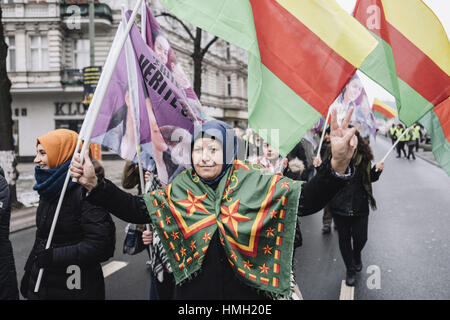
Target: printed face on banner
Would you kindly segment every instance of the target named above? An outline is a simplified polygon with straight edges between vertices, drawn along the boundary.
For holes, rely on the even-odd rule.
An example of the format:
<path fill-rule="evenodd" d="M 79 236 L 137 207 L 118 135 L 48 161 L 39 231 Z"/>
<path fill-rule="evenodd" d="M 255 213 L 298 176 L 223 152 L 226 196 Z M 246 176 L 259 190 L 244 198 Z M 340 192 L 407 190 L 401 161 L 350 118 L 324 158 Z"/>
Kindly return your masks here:
<path fill-rule="evenodd" d="M 337 109 L 337 119 L 339 124 L 342 122 L 351 107 L 355 108 L 354 109 L 350 123 L 353 126 L 360 132 L 361 136 L 366 137 L 370 135 L 375 136 L 376 131 L 378 128 L 369 103 L 368 98 L 361 81 L 357 75 L 355 74 L 349 81 L 331 107 Z"/>
<path fill-rule="evenodd" d="M 134 130 L 135 122 L 137 126 L 141 150 L 141 160 L 144 170 L 152 171 L 156 167 L 160 180 L 165 183 L 169 182 L 180 172 L 191 165 L 190 150 L 193 128 L 204 121 L 206 117 L 185 73 L 177 62 L 174 53 L 153 16 L 147 11 L 147 44 L 142 38 L 135 23 L 129 34 L 133 48 L 132 67 L 137 69 L 137 88 L 128 88 L 127 64 L 124 46 L 109 86 L 96 123 L 91 141 L 102 145 L 119 154 L 123 158 L 137 163 L 136 139 Z M 132 109 L 131 102 L 131 95 L 137 95 L 139 119 L 135 120 L 135 114 Z"/>

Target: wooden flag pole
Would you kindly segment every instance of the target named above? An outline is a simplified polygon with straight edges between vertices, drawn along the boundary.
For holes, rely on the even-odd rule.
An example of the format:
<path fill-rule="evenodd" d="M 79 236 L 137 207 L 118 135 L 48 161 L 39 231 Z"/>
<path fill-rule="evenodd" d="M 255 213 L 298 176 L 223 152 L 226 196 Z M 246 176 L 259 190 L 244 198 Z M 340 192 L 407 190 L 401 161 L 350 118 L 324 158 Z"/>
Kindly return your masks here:
<path fill-rule="evenodd" d="M 101 90 L 95 92 L 91 105 L 94 107 L 92 111 L 87 113 L 89 116 L 87 124 L 87 129 L 81 129 L 80 134 L 74 153 L 75 155 L 77 153 L 83 139 L 87 142 L 83 144 L 80 156 L 80 162 L 83 163 L 83 159 L 91 137 L 95 122 L 98 116 L 100 108 L 104 98 L 115 67 L 126 39 L 136 18 L 137 12 L 143 0 L 138 0 L 126 28 L 125 33 L 115 34 L 120 36 L 116 43 L 118 43 L 117 47 L 112 47 L 107 59 L 111 59 L 109 64 L 105 63 L 105 68 L 107 64 L 110 68 L 104 71 L 100 78 L 99 82 L 103 85 L 96 88 Z M 48 238 L 45 249 L 49 249 L 51 244 L 60 210 L 70 177 L 70 170 L 68 170 L 57 206 Z M 34 291 L 36 294 L 39 290 L 40 284 L 43 276 L 44 268 L 40 268 Z M 86 130 L 87 130 L 86 138 L 80 135 L 84 135 Z"/>

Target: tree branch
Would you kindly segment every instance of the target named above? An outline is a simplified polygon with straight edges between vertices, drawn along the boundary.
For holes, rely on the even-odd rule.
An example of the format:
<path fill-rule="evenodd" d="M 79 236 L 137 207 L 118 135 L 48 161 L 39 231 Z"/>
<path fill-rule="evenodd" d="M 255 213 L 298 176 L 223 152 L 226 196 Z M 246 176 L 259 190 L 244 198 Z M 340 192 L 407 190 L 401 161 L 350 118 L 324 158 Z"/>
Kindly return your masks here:
<path fill-rule="evenodd" d="M 185 30 L 188 34 L 190 38 L 191 38 L 193 42 L 195 39 L 192 33 L 185 23 L 175 16 L 171 14 L 166 12 L 163 12 L 155 16 L 155 18 L 161 16 L 168 17 L 173 19 L 180 23 Z"/>
<path fill-rule="evenodd" d="M 218 40 L 218 37 L 216 36 L 202 49 L 201 54 L 203 56 L 204 56 L 212 45 Z"/>

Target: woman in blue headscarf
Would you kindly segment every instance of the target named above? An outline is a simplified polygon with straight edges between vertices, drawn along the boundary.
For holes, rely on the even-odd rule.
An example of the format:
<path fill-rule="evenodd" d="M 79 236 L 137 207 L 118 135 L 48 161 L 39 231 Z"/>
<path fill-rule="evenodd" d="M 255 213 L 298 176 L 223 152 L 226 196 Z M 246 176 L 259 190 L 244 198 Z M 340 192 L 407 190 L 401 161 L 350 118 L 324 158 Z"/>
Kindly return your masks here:
<path fill-rule="evenodd" d="M 164 189 L 141 196 L 132 195 L 121 190 L 108 180 L 96 177 L 89 159 L 81 166 L 77 155 L 71 165 L 71 176 L 76 178 L 87 190 L 86 200 L 93 204 L 103 207 L 121 219 L 134 223 L 153 223 L 164 245 L 176 280 L 175 299 L 264 299 L 290 295 L 291 264 L 296 217 L 316 213 L 346 184 L 351 175 L 348 168 L 355 147 L 354 130 L 348 128 L 351 111 L 341 126 L 337 125 L 335 111 L 332 117 L 332 158 L 311 181 L 302 185 L 287 178 L 269 174 L 256 165 L 235 160 L 237 152 L 237 140 L 231 127 L 220 121 L 209 121 L 195 128 L 191 145 L 192 168 L 185 169 Z"/>

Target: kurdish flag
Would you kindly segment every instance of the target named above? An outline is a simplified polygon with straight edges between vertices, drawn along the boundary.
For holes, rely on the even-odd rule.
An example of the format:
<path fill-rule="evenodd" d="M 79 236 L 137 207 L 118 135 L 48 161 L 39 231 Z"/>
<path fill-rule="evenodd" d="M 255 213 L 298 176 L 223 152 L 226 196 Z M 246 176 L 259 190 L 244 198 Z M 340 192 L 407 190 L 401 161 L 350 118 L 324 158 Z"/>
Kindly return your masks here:
<path fill-rule="evenodd" d="M 384 119 L 386 120 L 391 119 L 397 116 L 397 111 L 392 108 L 378 99 L 376 97 L 375 99 L 372 106 L 372 111 L 375 117 L 380 119 Z"/>
<path fill-rule="evenodd" d="M 391 93 L 396 99 L 400 120 L 409 126 L 421 118 L 429 111 L 450 96 L 450 44 L 443 28 L 439 21 L 432 11 L 421 0 L 398 0 L 394 1 L 382 0 L 358 0 L 353 14 L 378 40 L 378 46 L 359 69 Z"/>
<path fill-rule="evenodd" d="M 419 120 L 430 133 L 432 140 L 432 147 L 434 156 L 443 169 L 450 175 L 450 105 L 449 101 L 450 89 L 450 43 L 443 27 L 432 11 L 421 0 L 398 0 L 394 1 L 378 0 L 358 0 L 353 14 L 362 24 L 368 28 L 380 43 L 359 69 L 382 86 L 396 98 L 397 105 L 399 112 L 399 119 L 408 126 Z"/>
<path fill-rule="evenodd" d="M 255 130 L 278 130 L 279 141 L 271 141 L 270 137 L 263 137 L 283 155 L 287 154 L 305 134 L 322 116 L 327 114 L 328 109 L 351 77 L 377 45 L 377 41 L 354 19 L 348 14 L 333 0 L 160 0 L 162 4 L 175 15 L 235 45 L 248 51 L 248 106 L 250 127 Z"/>

